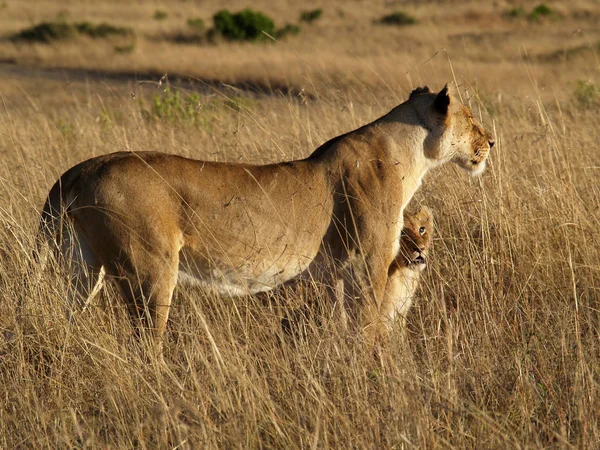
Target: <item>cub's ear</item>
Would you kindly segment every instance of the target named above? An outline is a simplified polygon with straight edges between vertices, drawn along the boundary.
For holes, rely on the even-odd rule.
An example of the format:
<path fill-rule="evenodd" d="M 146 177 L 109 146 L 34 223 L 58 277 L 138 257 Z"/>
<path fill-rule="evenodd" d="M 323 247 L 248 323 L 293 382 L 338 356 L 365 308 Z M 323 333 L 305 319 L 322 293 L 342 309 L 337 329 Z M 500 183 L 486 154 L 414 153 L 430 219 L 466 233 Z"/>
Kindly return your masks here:
<path fill-rule="evenodd" d="M 427 222 L 431 221 L 433 218 L 433 213 L 431 209 L 429 207 L 425 206 L 421 206 L 421 207 L 418 214 L 423 216 Z"/>
<path fill-rule="evenodd" d="M 418 95 L 431 93 L 430 88 L 429 90 L 428 86 L 423 86 L 425 87 L 418 87 L 411 92 L 409 98 L 410 99 Z"/>
<path fill-rule="evenodd" d="M 438 93 L 434 102 L 433 106 L 436 111 L 445 116 L 448 112 L 448 110 L 451 100 L 450 94 L 447 83 L 444 88 Z"/>

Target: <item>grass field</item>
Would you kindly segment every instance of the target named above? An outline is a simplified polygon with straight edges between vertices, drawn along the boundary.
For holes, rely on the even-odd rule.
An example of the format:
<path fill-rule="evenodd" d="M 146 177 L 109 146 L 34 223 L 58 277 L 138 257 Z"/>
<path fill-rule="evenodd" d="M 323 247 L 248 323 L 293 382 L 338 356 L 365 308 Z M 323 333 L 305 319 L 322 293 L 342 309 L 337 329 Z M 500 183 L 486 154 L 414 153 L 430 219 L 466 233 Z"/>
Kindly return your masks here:
<path fill-rule="evenodd" d="M 201 17 L 208 28 L 222 2 L 154 2 L 5 0 L 0 7 L 0 448 L 499 448 L 598 448 L 600 444 L 600 128 L 600 11 L 595 1 L 547 2 L 552 14 L 530 17 L 538 2 L 495 1 L 352 2 L 228 1 L 232 12 L 249 6 L 273 16 L 277 24 L 300 23 L 301 32 L 277 42 L 252 43 L 208 42 L 183 43 L 176 36 L 190 34 L 186 20 Z M 158 150 L 211 161 L 269 162 L 304 157 L 326 140 L 377 118 L 407 98 L 412 88 L 426 84 L 434 90 L 455 81 L 462 99 L 496 138 L 487 172 L 476 179 L 451 166 L 430 173 L 413 201 L 433 208 L 437 238 L 404 336 L 396 329 L 377 359 L 333 321 L 306 319 L 304 336 L 283 335 L 279 322 L 286 313 L 306 300 L 323 300 L 323 316 L 328 314 L 326 300 L 317 289 L 278 292 L 266 298 L 219 298 L 194 289 L 178 289 L 167 330 L 164 366 L 147 357 L 150 343 L 136 337 L 117 294 L 110 288 L 73 324 L 65 319 L 67 283 L 57 271 L 39 272 L 31 258 L 39 213 L 51 185 L 64 170 L 86 158 L 119 150 Z M 135 30 L 134 37 L 78 38 L 48 43 L 14 42 L 10 36 L 39 22 L 57 20 L 103 22 Z M 415 25 L 385 26 L 374 22 L 397 9 L 416 17 Z M 299 22 L 300 12 L 322 7 L 324 15 L 310 24 Z"/>

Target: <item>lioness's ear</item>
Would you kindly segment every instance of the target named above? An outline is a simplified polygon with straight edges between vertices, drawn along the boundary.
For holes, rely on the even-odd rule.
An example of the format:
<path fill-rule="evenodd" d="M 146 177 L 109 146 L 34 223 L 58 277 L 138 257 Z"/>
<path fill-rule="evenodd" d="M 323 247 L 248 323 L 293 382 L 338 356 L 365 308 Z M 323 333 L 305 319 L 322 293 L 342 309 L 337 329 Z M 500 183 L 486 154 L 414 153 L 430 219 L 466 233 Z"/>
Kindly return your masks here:
<path fill-rule="evenodd" d="M 448 83 L 437 95 L 433 105 L 434 109 L 441 114 L 446 115 L 450 104 L 450 94 L 448 88 Z"/>
<path fill-rule="evenodd" d="M 430 88 L 429 90 L 428 86 L 423 86 L 425 87 L 418 87 L 411 92 L 409 98 L 410 99 L 418 95 L 431 93 Z"/>

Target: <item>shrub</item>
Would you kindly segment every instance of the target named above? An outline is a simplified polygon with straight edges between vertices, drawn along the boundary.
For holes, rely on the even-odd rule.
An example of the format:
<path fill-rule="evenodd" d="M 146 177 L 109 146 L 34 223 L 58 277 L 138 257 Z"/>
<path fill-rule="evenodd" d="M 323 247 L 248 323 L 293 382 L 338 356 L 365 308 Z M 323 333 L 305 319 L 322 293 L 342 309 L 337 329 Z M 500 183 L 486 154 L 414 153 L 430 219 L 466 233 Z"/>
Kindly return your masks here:
<path fill-rule="evenodd" d="M 232 14 L 227 10 L 222 10 L 216 13 L 213 18 L 214 22 L 214 32 L 228 39 L 233 40 L 244 40 L 253 41 L 265 39 L 267 37 L 265 33 L 274 37 L 276 32 L 273 20 L 267 16 L 259 12 L 250 9 L 246 9 L 238 13 Z"/>
<path fill-rule="evenodd" d="M 238 112 L 249 109 L 254 105 L 254 99 L 243 97 L 233 97 L 213 99 L 203 103 L 201 97 L 198 93 L 185 94 L 181 94 L 179 90 L 172 91 L 168 86 L 162 93 L 154 95 L 149 109 L 146 108 L 144 102 L 140 99 L 140 110 L 143 117 L 149 121 L 159 121 L 171 124 L 190 125 L 210 129 L 211 122 L 215 119 L 216 116 L 231 110 Z"/>
<path fill-rule="evenodd" d="M 172 93 L 170 89 L 166 88 L 161 96 L 157 94 L 153 96 L 152 105 L 149 111 L 142 109 L 143 114 L 149 119 L 153 117 L 171 123 L 179 122 L 195 124 L 199 121 L 200 97 L 197 93 L 186 95 L 182 98 L 178 89 Z"/>
<path fill-rule="evenodd" d="M 322 14 L 322 9 L 318 9 L 307 11 L 303 11 L 300 16 L 300 20 L 306 22 L 310 23 L 320 18 Z"/>
<path fill-rule="evenodd" d="M 504 13 L 504 17 L 511 19 L 527 18 L 528 21 L 534 22 L 539 21 L 543 18 L 547 17 L 560 18 L 561 16 L 554 10 L 544 3 L 539 3 L 528 15 L 523 7 L 516 7 L 509 10 Z"/>
<path fill-rule="evenodd" d="M 595 107 L 600 104 L 600 86 L 590 81 L 586 82 L 582 80 L 578 80 L 575 89 L 575 96 L 580 104 L 585 107 Z"/>
<path fill-rule="evenodd" d="M 513 19 L 521 18 L 525 16 L 525 9 L 522 7 L 517 7 L 508 11 L 504 14 L 506 18 L 507 17 Z"/>
<path fill-rule="evenodd" d="M 133 30 L 129 28 L 117 27 L 104 23 L 98 25 L 94 25 L 88 22 L 84 22 L 72 24 L 64 22 L 43 22 L 35 26 L 24 30 L 11 37 L 16 40 L 35 41 L 48 43 L 55 40 L 64 40 L 71 39 L 79 35 L 86 35 L 95 38 L 106 37 L 110 35 L 119 35 L 124 36 L 133 34 Z"/>
<path fill-rule="evenodd" d="M 118 45 L 114 47 L 115 53 L 123 54 L 127 54 L 132 53 L 135 49 L 135 42 L 131 42 L 130 44 L 120 46 Z"/>
<path fill-rule="evenodd" d="M 282 28 L 276 31 L 276 38 L 280 39 L 285 37 L 287 35 L 297 35 L 301 30 L 301 29 L 298 25 L 292 24 L 287 24 Z"/>
<path fill-rule="evenodd" d="M 548 6 L 544 3 L 541 3 L 532 10 L 528 17 L 529 21 L 537 21 L 544 17 L 546 17 L 551 16 L 555 14 L 553 10 Z"/>
<path fill-rule="evenodd" d="M 61 22 L 56 23 L 52 22 L 43 22 L 35 26 L 25 29 L 13 36 L 13 39 L 29 41 L 48 42 L 55 40 L 64 40 L 73 38 L 78 33 L 72 25 Z"/>
<path fill-rule="evenodd" d="M 239 31 L 231 13 L 227 10 L 219 10 L 213 17 L 214 26 L 213 30 L 215 34 L 220 34 L 231 39 L 240 39 L 242 33 Z"/>
<path fill-rule="evenodd" d="M 160 10 L 156 10 L 153 16 L 154 19 L 159 21 L 164 20 L 168 17 L 168 13 L 164 11 Z"/>
<path fill-rule="evenodd" d="M 129 28 L 123 27 L 116 27 L 106 23 L 101 23 L 98 25 L 94 25 L 88 22 L 82 22 L 74 25 L 78 33 L 82 34 L 87 35 L 93 38 L 103 38 L 108 36 L 113 35 L 125 36 L 133 34 L 133 30 Z"/>
<path fill-rule="evenodd" d="M 398 26 L 409 25 L 417 23 L 416 18 L 406 13 L 399 11 L 397 11 L 382 17 L 379 21 L 380 24 L 389 25 L 394 25 Z"/>
<path fill-rule="evenodd" d="M 197 31 L 202 31 L 204 28 L 204 23 L 203 19 L 199 18 L 189 18 L 187 21 L 187 25 L 191 28 Z"/>

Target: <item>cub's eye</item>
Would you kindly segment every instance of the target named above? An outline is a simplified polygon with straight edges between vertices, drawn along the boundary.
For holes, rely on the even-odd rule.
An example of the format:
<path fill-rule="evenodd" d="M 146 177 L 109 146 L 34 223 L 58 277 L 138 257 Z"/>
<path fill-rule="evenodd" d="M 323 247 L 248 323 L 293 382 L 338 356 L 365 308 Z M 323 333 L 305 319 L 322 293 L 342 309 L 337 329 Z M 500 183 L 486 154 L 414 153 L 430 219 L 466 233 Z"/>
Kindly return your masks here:
<path fill-rule="evenodd" d="M 425 227 L 420 227 L 419 229 L 419 233 L 422 237 L 424 235 L 426 231 Z"/>

